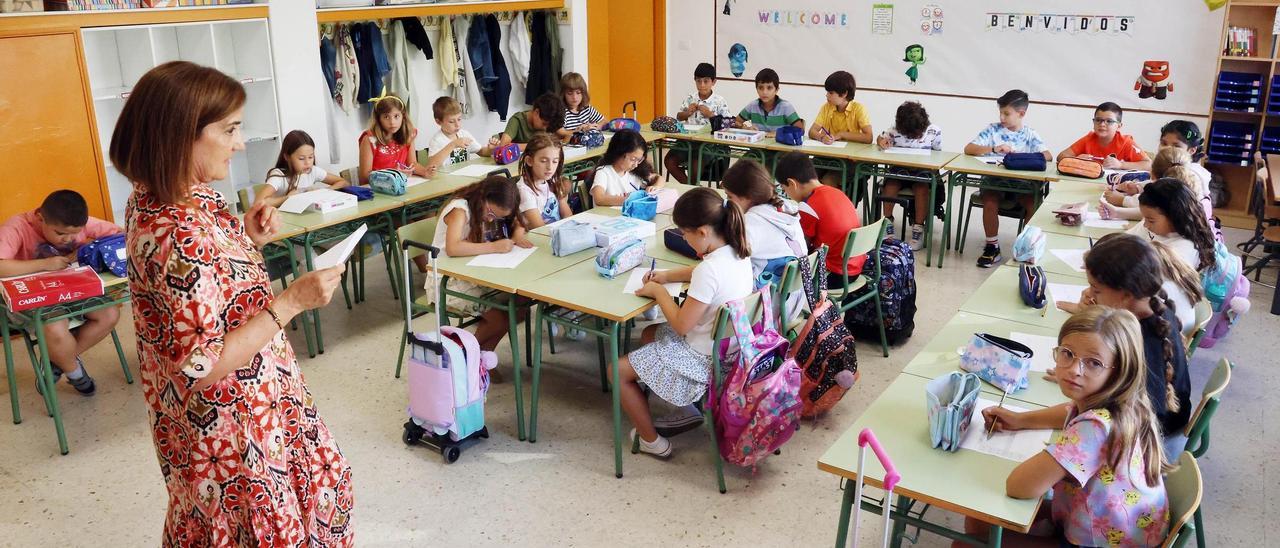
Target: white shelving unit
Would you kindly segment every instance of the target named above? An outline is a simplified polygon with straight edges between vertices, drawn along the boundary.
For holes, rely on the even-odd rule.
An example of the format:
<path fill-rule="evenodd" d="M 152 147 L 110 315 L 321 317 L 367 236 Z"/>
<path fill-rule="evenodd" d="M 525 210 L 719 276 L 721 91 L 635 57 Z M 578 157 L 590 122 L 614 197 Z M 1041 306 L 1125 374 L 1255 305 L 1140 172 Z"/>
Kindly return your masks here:
<path fill-rule="evenodd" d="M 241 82 L 246 90 L 243 133 L 247 149 L 234 157 L 229 178 L 213 185 L 234 205 L 238 190 L 263 181 L 266 172 L 274 165 L 281 135 L 268 23 L 264 18 L 244 20 L 91 28 L 82 31 L 97 124 L 112 206 L 116 219 L 124 220 L 124 211 L 132 186 L 110 163 L 108 153 L 111 137 L 125 101 L 134 85 L 149 69 L 169 61 L 182 60 L 216 68 Z"/>

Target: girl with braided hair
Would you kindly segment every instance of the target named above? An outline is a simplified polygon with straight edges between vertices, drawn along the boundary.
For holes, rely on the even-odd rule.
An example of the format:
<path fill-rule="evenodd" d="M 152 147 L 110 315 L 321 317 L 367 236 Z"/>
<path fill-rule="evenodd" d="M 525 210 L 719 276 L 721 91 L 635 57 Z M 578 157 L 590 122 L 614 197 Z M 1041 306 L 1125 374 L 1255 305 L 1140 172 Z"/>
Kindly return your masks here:
<path fill-rule="evenodd" d="M 1191 413 L 1190 382 L 1175 306 L 1164 290 L 1165 268 L 1158 252 L 1147 239 L 1130 234 L 1111 234 L 1101 239 L 1085 255 L 1085 266 L 1089 284 L 1080 303 L 1058 303 L 1059 308 L 1072 314 L 1084 306 L 1098 304 L 1127 310 L 1139 319 L 1145 354 L 1147 392 L 1163 436 L 1166 455 L 1179 455 L 1187 441 L 1183 432 Z"/>
<path fill-rule="evenodd" d="M 1190 267 L 1199 272 L 1204 272 L 1215 266 L 1215 236 L 1207 221 L 1197 198 L 1188 186 L 1177 180 L 1164 178 L 1146 186 L 1139 197 L 1139 208 L 1142 214 L 1143 223 L 1131 229 L 1131 233 L 1147 236 L 1151 241 L 1159 241 L 1172 248 Z"/>

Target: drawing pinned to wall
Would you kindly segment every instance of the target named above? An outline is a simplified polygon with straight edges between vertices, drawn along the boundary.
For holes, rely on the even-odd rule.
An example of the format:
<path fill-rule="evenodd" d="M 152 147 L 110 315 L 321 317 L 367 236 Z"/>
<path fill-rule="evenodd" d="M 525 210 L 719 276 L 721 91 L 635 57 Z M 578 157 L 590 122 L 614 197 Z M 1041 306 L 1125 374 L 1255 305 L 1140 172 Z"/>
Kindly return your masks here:
<path fill-rule="evenodd" d="M 905 74 L 910 80 L 911 85 L 915 85 L 918 78 L 919 72 L 918 67 L 925 63 L 925 56 L 924 47 L 920 44 L 911 44 L 905 48 L 903 61 L 910 63 L 910 67 L 906 70 Z"/>
<path fill-rule="evenodd" d="M 935 4 L 927 4 L 920 9 L 921 17 L 920 28 L 923 35 L 930 35 L 941 34 L 943 31 L 943 11 L 941 7 Z"/>
<path fill-rule="evenodd" d="M 722 13 L 725 15 L 732 15 L 731 10 L 731 3 L 735 0 L 725 0 L 725 1 Z"/>
<path fill-rule="evenodd" d="M 741 77 L 746 71 L 746 65 L 748 58 L 748 53 L 746 47 L 740 43 L 734 43 L 730 48 L 728 52 L 728 57 L 731 73 L 736 77 Z"/>
<path fill-rule="evenodd" d="M 893 4 L 878 3 L 873 5 L 872 9 L 871 24 L 873 34 L 888 35 L 892 34 L 893 30 Z"/>
<path fill-rule="evenodd" d="M 1144 62 L 1139 76 L 1135 82 L 1133 89 L 1139 92 L 1138 97 L 1142 99 L 1154 97 L 1158 100 L 1165 100 L 1168 93 L 1174 91 L 1174 86 L 1170 78 L 1170 66 L 1168 61 L 1153 61 L 1149 60 Z"/>

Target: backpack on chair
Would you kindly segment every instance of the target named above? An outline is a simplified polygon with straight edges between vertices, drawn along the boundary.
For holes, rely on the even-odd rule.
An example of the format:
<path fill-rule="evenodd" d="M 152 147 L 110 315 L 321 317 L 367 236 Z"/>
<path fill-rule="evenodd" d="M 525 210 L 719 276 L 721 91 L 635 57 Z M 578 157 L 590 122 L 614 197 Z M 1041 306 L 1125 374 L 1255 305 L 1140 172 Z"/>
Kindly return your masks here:
<path fill-rule="evenodd" d="M 879 251 L 881 277 L 879 282 L 880 302 L 883 314 L 886 339 L 889 344 L 897 345 L 913 335 L 916 309 L 916 285 L 914 277 L 914 255 L 908 243 L 892 238 L 884 238 Z M 845 322 L 853 336 L 869 339 L 879 339 L 879 320 L 874 299 L 870 299 L 855 306 L 846 313 Z M 868 254 L 863 271 L 874 270 L 876 258 L 874 254 Z M 869 291 L 873 288 L 869 285 L 863 287 L 858 294 Z"/>
<path fill-rule="evenodd" d="M 802 417 L 815 417 L 831 409 L 858 380 L 858 370 L 855 342 L 844 323 L 837 307 L 827 298 L 826 291 L 817 286 L 810 261 L 802 257 L 799 262 L 803 288 L 811 313 L 794 340 L 790 355 L 801 369 L 801 389 Z M 827 251 L 824 245 L 817 253 L 816 265 L 824 265 Z"/>

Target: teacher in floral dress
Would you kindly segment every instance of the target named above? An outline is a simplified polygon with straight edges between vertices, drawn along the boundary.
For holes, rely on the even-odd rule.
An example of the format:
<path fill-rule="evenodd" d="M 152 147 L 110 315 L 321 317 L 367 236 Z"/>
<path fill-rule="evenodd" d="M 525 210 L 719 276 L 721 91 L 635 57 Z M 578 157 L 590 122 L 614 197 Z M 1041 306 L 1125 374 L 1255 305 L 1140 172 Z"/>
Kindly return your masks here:
<path fill-rule="evenodd" d="M 185 62 L 170 62 L 149 71 L 134 86 L 112 136 L 109 159 L 135 186 L 126 211 L 130 285 L 142 381 L 157 455 L 169 497 L 162 542 L 166 546 L 328 546 L 352 544 L 353 484 L 349 465 L 318 413 L 282 327 L 300 313 L 327 304 L 340 278 L 342 266 L 303 275 L 276 297 L 258 248 L 271 241 L 280 224 L 274 208 L 256 205 L 240 221 L 209 183 L 227 178 L 233 155 L 244 147 L 241 131 L 245 91 L 239 83 L 214 69 Z"/>

